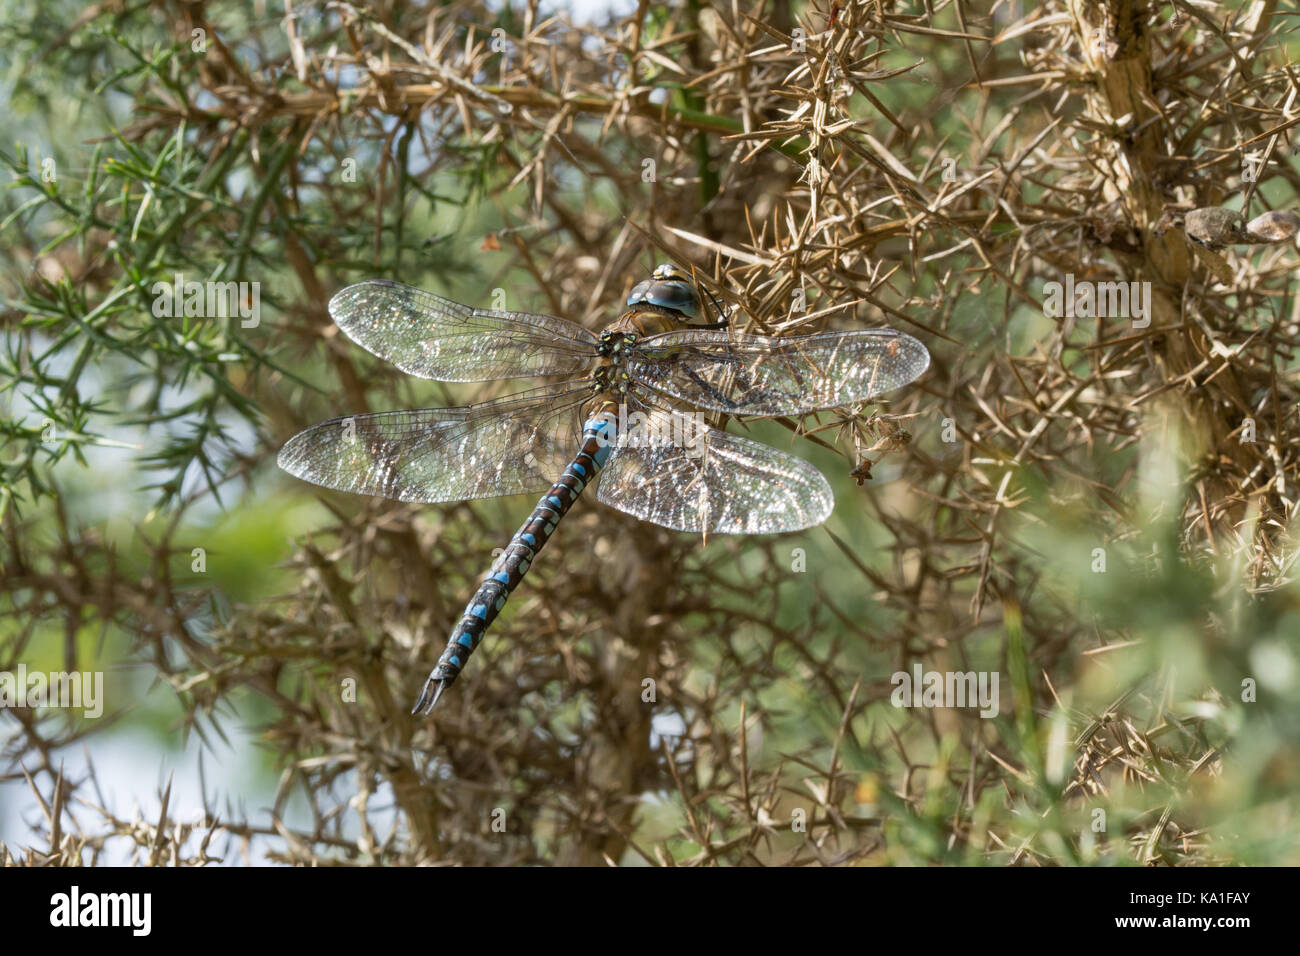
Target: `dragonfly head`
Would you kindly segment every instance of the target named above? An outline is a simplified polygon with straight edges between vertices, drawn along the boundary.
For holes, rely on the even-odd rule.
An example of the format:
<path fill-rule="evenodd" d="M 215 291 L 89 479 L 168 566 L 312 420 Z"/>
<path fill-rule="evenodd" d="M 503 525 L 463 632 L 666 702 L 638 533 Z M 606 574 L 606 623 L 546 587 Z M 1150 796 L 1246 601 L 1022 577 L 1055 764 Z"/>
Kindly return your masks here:
<path fill-rule="evenodd" d="M 702 309 L 699 291 L 686 272 L 673 264 L 666 263 L 658 266 L 654 271 L 651 278 L 635 285 L 628 296 L 627 305 L 631 307 L 642 305 L 676 312 L 687 319 L 694 319 L 701 313 Z"/>

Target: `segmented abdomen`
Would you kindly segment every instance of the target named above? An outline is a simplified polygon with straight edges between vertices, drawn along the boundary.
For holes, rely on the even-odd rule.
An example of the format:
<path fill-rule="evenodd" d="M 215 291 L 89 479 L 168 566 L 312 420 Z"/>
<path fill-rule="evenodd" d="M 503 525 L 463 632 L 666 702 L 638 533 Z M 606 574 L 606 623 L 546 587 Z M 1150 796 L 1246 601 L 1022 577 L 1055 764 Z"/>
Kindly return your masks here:
<path fill-rule="evenodd" d="M 584 424 L 581 447 L 562 475 L 541 499 L 528 519 L 513 537 L 469 602 L 445 649 L 427 681 L 414 710 L 420 711 L 432 691 L 434 696 L 426 709 L 431 709 L 441 692 L 455 680 L 491 623 L 503 608 L 509 596 L 527 572 L 534 558 L 550 538 L 560 520 L 589 483 L 594 479 L 609 457 L 616 437 L 617 419 L 607 403 Z"/>

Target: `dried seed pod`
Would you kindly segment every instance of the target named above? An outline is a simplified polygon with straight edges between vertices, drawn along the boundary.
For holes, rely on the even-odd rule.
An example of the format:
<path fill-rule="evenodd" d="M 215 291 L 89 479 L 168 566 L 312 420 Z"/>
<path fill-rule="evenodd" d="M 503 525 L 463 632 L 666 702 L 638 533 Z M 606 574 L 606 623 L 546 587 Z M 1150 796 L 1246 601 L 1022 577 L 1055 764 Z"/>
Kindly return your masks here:
<path fill-rule="evenodd" d="M 1300 230 L 1300 216 L 1289 210 L 1277 210 L 1262 214 L 1249 222 L 1245 227 L 1244 232 L 1249 241 L 1261 243 L 1275 243 L 1291 240 Z"/>
<path fill-rule="evenodd" d="M 1214 249 L 1229 243 L 1245 241 L 1240 224 L 1240 212 L 1220 207 L 1203 207 L 1188 212 L 1184 219 L 1184 231 L 1188 239 L 1208 249 Z"/>
<path fill-rule="evenodd" d="M 1153 228 L 1154 234 L 1158 237 L 1163 235 L 1176 225 L 1180 225 L 1182 221 L 1182 214 L 1171 208 L 1166 208 Z"/>

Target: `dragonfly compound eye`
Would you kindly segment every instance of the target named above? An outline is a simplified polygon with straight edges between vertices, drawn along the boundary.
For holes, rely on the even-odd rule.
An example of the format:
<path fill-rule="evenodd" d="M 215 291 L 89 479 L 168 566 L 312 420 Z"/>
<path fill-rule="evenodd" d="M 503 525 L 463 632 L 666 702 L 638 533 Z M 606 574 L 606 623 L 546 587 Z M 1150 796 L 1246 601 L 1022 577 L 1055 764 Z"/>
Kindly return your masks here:
<path fill-rule="evenodd" d="M 700 298 L 694 286 L 688 280 L 675 278 L 666 280 L 650 279 L 637 284 L 630 293 L 627 302 L 628 307 L 643 304 L 674 311 L 687 318 L 695 318 L 700 312 Z"/>

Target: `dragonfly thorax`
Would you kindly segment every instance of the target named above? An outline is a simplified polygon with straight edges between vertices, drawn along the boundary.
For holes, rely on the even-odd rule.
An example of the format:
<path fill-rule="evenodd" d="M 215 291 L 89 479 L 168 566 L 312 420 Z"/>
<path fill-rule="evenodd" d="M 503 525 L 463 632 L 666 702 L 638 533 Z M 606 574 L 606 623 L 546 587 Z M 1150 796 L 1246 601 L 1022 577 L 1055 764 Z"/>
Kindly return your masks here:
<path fill-rule="evenodd" d="M 615 365 L 597 367 L 593 372 L 592 383 L 592 389 L 597 392 L 624 395 L 628 392 L 632 379 L 630 372 L 624 367 Z"/>
<path fill-rule="evenodd" d="M 636 344 L 638 337 L 636 333 L 620 331 L 607 328 L 601 332 L 600 337 L 599 354 L 606 357 L 614 358 L 620 356 L 625 349 L 629 349 Z"/>

